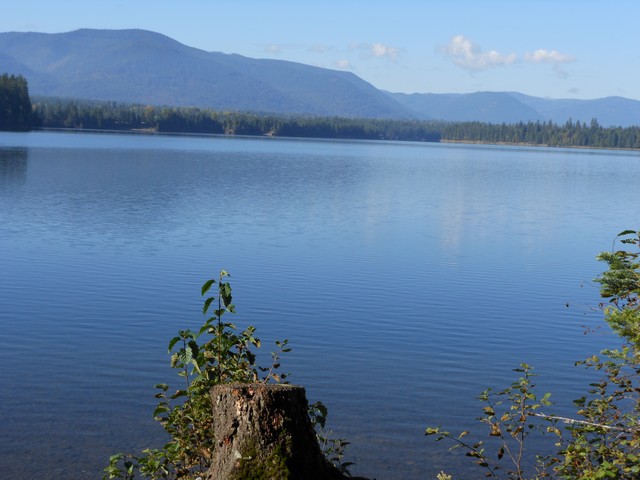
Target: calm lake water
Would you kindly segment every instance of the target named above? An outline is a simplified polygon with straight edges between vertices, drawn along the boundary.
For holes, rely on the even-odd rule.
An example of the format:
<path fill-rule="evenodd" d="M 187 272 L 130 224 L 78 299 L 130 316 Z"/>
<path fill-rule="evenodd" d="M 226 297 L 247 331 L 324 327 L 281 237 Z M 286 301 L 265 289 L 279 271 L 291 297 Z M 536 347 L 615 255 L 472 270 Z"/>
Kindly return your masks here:
<path fill-rule="evenodd" d="M 591 309 L 600 301 L 593 279 L 603 269 L 594 255 L 610 248 L 618 231 L 639 226 L 634 202 L 640 170 L 640 155 L 624 152 L 404 143 L 84 134 L 38 132 L 25 134 L 0 133 L 0 471 L 4 479 L 99 478 L 110 454 L 163 444 L 162 429 L 152 420 L 155 382 L 178 383 L 168 367 L 167 342 L 180 328 L 197 328 L 202 321 L 200 285 L 224 268 L 230 272 L 239 326 L 256 325 L 266 362 L 274 339 L 288 338 L 294 350 L 283 359 L 291 381 L 306 386 L 309 401 L 322 400 L 327 406 L 333 435 L 351 440 L 346 459 L 357 463 L 351 472 L 383 479 L 427 479 L 443 469 L 464 477 L 468 459 L 423 435 L 426 425 L 441 424 L 453 431 L 475 426 L 482 405 L 473 398 L 487 386 L 503 387 L 517 378 L 511 370 L 523 361 L 536 366 L 541 391 L 552 391 L 557 413 L 570 413 L 570 401 L 584 391 L 590 378 L 572 363 L 618 341 L 606 329 L 584 336 L 585 327 L 600 327 L 602 317 Z"/>

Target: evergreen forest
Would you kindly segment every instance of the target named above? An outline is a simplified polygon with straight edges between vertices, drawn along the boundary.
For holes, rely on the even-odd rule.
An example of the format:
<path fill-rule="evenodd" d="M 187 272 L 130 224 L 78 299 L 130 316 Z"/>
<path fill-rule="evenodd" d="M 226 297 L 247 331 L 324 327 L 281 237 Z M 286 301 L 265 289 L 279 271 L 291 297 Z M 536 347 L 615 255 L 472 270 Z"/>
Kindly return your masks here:
<path fill-rule="evenodd" d="M 621 149 L 640 149 L 640 126 L 628 127 L 602 127 L 595 118 L 589 123 L 569 120 L 561 125 L 551 122 L 521 122 L 513 124 L 496 124 L 477 122 L 454 122 L 306 116 L 290 116 L 244 112 L 217 111 L 192 107 L 173 107 L 41 98 L 34 100 L 34 109 L 43 128 L 53 128 L 132 131 L 166 133 L 217 134 L 292 137 L 439 142 L 453 142 Z"/>

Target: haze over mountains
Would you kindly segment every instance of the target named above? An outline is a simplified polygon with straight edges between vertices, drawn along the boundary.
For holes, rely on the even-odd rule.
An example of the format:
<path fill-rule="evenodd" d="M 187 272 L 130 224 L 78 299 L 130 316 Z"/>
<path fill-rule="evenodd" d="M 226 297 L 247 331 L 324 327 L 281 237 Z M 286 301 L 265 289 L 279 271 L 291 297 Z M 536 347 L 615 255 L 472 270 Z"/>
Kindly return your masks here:
<path fill-rule="evenodd" d="M 351 117 L 409 119 L 407 118 L 504 123 L 551 120 L 556 123 L 563 123 L 570 119 L 589 123 L 595 117 L 602 126 L 621 126 L 640 125 L 640 101 L 616 97 L 588 100 L 567 100 L 545 99 L 512 92 L 480 92 L 468 94 L 409 94 L 385 92 L 349 72 L 326 69 L 287 61 L 249 58 L 238 55 L 206 51 L 186 46 L 161 34 L 142 30 L 82 30 L 58 34 L 0 32 L 0 73 L 21 74 L 27 78 L 32 95 L 176 106 L 192 106 L 222 110 Z"/>

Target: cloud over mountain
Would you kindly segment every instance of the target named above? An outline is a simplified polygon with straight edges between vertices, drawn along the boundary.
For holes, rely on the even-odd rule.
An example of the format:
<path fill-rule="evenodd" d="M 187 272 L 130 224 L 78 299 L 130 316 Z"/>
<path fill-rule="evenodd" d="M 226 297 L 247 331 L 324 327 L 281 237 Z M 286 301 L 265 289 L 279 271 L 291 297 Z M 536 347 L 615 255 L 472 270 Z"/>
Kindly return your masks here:
<path fill-rule="evenodd" d="M 564 78 L 568 76 L 567 72 L 561 68 L 562 64 L 570 63 L 576 61 L 575 57 L 561 53 L 556 50 L 537 49 L 532 53 L 525 53 L 524 60 L 531 63 L 544 63 L 553 65 L 553 69 L 559 77 Z"/>
<path fill-rule="evenodd" d="M 480 71 L 512 64 L 517 61 L 517 56 L 513 53 L 504 55 L 494 50 L 484 51 L 481 47 L 462 35 L 458 35 L 453 37 L 449 43 L 440 49 L 446 55 L 451 58 L 454 64 L 471 71 Z"/>
<path fill-rule="evenodd" d="M 371 51 L 374 56 L 380 58 L 387 58 L 393 61 L 397 61 L 399 55 L 399 51 L 397 48 L 388 46 L 380 43 L 374 43 L 371 47 Z"/>
<path fill-rule="evenodd" d="M 559 76 L 566 77 L 567 74 L 560 65 L 576 61 L 575 57 L 570 55 L 561 53 L 556 50 L 538 49 L 530 53 L 526 53 L 520 58 L 516 53 L 504 54 L 494 50 L 484 51 L 479 45 L 462 35 L 453 36 L 448 44 L 441 47 L 440 50 L 446 56 L 455 64 L 471 72 L 477 72 L 499 67 L 511 65 L 522 61 L 534 64 L 551 64 L 556 72 Z"/>
<path fill-rule="evenodd" d="M 400 49 L 380 43 L 353 43 L 349 46 L 351 50 L 358 50 L 362 52 L 362 58 L 380 58 L 389 60 L 393 62 L 397 61 L 400 55 Z"/>
<path fill-rule="evenodd" d="M 538 49 L 531 53 L 525 53 L 524 57 L 525 61 L 536 63 L 550 63 L 554 64 L 574 62 L 575 58 L 569 55 L 563 54 L 555 50 Z"/>

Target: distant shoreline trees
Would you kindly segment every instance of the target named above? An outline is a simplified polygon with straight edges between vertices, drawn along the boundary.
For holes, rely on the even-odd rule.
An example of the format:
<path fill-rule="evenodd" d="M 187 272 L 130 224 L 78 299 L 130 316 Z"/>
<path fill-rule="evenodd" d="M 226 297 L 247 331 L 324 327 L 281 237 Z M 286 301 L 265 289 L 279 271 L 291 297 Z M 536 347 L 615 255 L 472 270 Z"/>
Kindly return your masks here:
<path fill-rule="evenodd" d="M 590 124 L 569 120 L 562 125 L 550 122 L 534 122 L 510 124 L 489 124 L 478 122 L 450 123 L 444 124 L 441 133 L 443 140 L 466 142 L 499 143 L 564 147 L 602 148 L 625 149 L 640 149 L 640 127 L 604 127 L 598 124 L 597 119 L 592 119 Z"/>
<path fill-rule="evenodd" d="M 190 107 L 162 107 L 110 102 L 93 102 L 47 98 L 35 100 L 35 108 L 44 128 L 64 128 L 131 131 L 145 131 L 163 133 L 186 133 L 323 138 L 428 141 L 440 141 L 439 127 L 437 123 L 414 120 L 390 120 L 332 117 L 290 116 L 220 111 Z"/>
<path fill-rule="evenodd" d="M 189 107 L 165 107 L 109 102 L 97 102 L 48 98 L 34 99 L 34 110 L 43 128 L 51 128 L 205 134 L 323 138 L 433 142 L 453 142 L 619 149 L 640 149 L 640 127 L 603 127 L 594 119 L 589 124 L 570 120 L 561 125 L 550 122 L 521 122 L 514 124 L 493 124 L 478 122 L 453 122 L 305 116 L 299 115 L 278 115 L 219 111 Z"/>
<path fill-rule="evenodd" d="M 35 120 L 28 88 L 27 80 L 21 76 L 4 74 L 0 76 L 0 131 L 28 131 L 34 126 Z"/>

